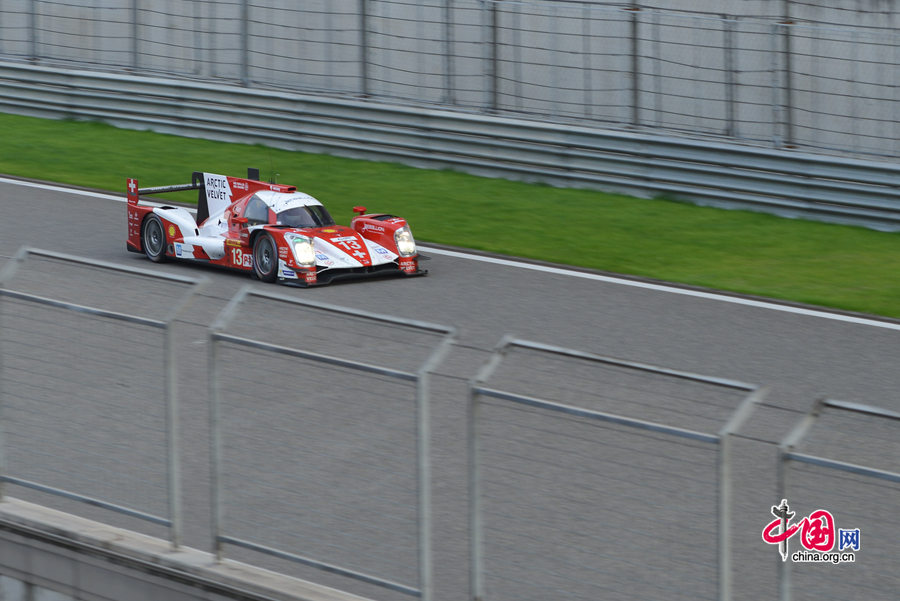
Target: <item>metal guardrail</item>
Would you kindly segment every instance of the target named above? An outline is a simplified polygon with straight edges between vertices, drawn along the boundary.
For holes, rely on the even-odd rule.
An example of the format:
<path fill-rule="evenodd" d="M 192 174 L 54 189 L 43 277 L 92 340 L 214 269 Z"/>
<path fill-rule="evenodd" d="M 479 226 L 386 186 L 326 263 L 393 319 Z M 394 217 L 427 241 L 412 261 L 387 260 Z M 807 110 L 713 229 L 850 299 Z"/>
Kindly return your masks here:
<path fill-rule="evenodd" d="M 413 107 L 245 88 L 201 81 L 163 79 L 51 68 L 14 63 L 0 63 L 0 111 L 50 118 L 97 119 L 128 128 L 147 128 L 161 132 L 370 159 L 391 160 L 416 166 L 450 168 L 474 174 L 559 185 L 619 191 L 644 197 L 665 196 L 720 207 L 745 209 L 894 231 L 900 230 L 900 165 L 696 140 Z"/>

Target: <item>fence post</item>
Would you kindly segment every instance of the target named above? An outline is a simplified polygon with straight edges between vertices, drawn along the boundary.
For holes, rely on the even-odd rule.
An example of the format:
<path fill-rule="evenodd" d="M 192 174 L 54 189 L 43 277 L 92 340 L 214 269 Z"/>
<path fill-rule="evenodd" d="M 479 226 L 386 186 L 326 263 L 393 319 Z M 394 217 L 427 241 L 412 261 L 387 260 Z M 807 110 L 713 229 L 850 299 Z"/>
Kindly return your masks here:
<path fill-rule="evenodd" d="M 728 421 L 719 432 L 718 477 L 718 563 L 718 585 L 719 601 L 732 601 L 732 563 L 731 549 L 732 537 L 731 533 L 733 494 L 732 479 L 732 439 L 749 417 L 757 405 L 762 402 L 768 392 L 768 388 L 759 388 L 746 397 L 734 412 Z"/>
<path fill-rule="evenodd" d="M 782 34 L 784 38 L 783 47 L 783 60 L 784 74 L 783 78 L 784 94 L 784 105 L 783 109 L 785 145 L 790 146 L 794 145 L 793 118 L 792 69 L 791 32 L 792 21 L 788 18 L 783 24 L 782 30 Z"/>
<path fill-rule="evenodd" d="M 787 462 L 791 460 L 788 455 L 802 439 L 818 418 L 825 403 L 825 399 L 818 399 L 809 413 L 790 431 L 779 445 L 778 452 L 777 475 L 777 497 L 779 501 L 787 498 Z M 792 562 L 782 559 L 779 555 L 779 597 L 781 601 L 791 601 L 790 579 Z"/>
<path fill-rule="evenodd" d="M 419 560 L 421 599 L 425 601 L 432 601 L 434 592 L 433 577 L 433 563 L 431 471 L 431 412 L 430 385 L 432 373 L 447 355 L 455 339 L 454 333 L 442 341 L 441 345 L 419 370 L 416 387 L 417 439 L 418 485 L 420 489 L 418 497 L 419 531 Z"/>
<path fill-rule="evenodd" d="M 181 544 L 183 521 L 181 505 L 180 446 L 179 438 L 180 434 L 177 389 L 177 382 L 174 335 L 171 321 L 165 327 L 164 357 L 166 406 L 167 437 L 168 441 L 167 448 L 169 499 L 169 508 L 171 524 L 170 529 L 170 541 L 173 549 L 178 549 Z"/>
<path fill-rule="evenodd" d="M 591 32 L 593 16 L 588 5 L 584 4 L 582 7 L 582 57 L 583 85 L 584 91 L 583 99 L 584 105 L 584 116 L 589 119 L 593 118 L 592 101 L 592 77 L 591 54 L 592 50 L 591 45 Z"/>
<path fill-rule="evenodd" d="M 217 335 L 234 316 L 247 294 L 247 285 L 234 296 L 210 326 L 208 332 L 208 360 L 207 371 L 209 375 L 208 380 L 210 435 L 210 453 L 211 527 L 213 550 L 216 562 L 221 562 L 223 558 L 224 546 L 222 539 L 225 502 L 224 498 L 223 445 L 223 437 L 220 410 L 220 373 L 217 348 L 218 339 Z"/>
<path fill-rule="evenodd" d="M 779 39 L 781 35 L 780 29 L 785 26 L 780 23 L 774 23 L 770 38 L 770 68 L 772 97 L 771 101 L 772 117 L 772 136 L 774 148 L 780 148 L 784 145 L 783 128 L 783 87 L 781 73 L 781 65 L 784 61 L 779 61 Z"/>
<path fill-rule="evenodd" d="M 37 7 L 39 3 L 39 0 L 34 0 L 30 5 L 28 26 L 30 35 L 30 55 L 29 59 L 33 62 L 38 62 L 38 49 L 37 32 Z"/>
<path fill-rule="evenodd" d="M 725 84 L 726 104 L 726 125 L 725 134 L 727 137 L 736 138 L 738 134 L 736 122 L 736 93 L 735 95 L 736 83 L 735 52 L 734 45 L 734 30 L 735 20 L 726 15 L 722 15 L 723 22 L 724 67 L 726 80 Z"/>
<path fill-rule="evenodd" d="M 640 89 L 639 85 L 640 75 L 639 30 L 639 17 L 641 9 L 636 0 L 632 0 L 632 4 L 630 8 L 626 9 L 631 13 L 631 73 L 632 77 L 631 112 L 631 124 L 636 127 L 640 125 L 640 110 L 639 106 L 640 98 Z"/>
<path fill-rule="evenodd" d="M 485 56 L 487 77 L 486 93 L 486 107 L 489 112 L 494 112 L 498 110 L 499 102 L 499 88 L 498 84 L 499 78 L 498 32 L 499 26 L 498 4 L 500 0 L 482 0 L 484 9 L 487 13 L 484 19 L 486 23 L 483 27 L 485 32 L 483 42 L 487 56 Z"/>
<path fill-rule="evenodd" d="M 478 373 L 469 383 L 467 405 L 467 442 L 469 489 L 470 582 L 470 601 L 484 601 L 484 560 L 483 537 L 483 514 L 479 434 L 478 429 L 480 407 L 476 390 L 481 384 L 485 383 L 499 366 L 513 338 L 506 334 L 494 349 L 491 357 L 481 368 Z"/>
<path fill-rule="evenodd" d="M 774 27 L 772 46 L 773 114 L 774 143 L 776 148 L 792 146 L 794 142 L 792 110 L 792 78 L 791 27 L 793 23 L 790 14 L 790 0 L 784 0 L 782 18 Z M 779 37 L 781 42 L 779 48 Z"/>
<path fill-rule="evenodd" d="M 368 48 L 369 47 L 368 24 L 368 4 L 367 0 L 359 0 L 359 16 L 360 38 L 360 75 L 361 79 L 360 92 L 361 96 L 366 97 L 370 96 L 369 81 Z"/>
<path fill-rule="evenodd" d="M 445 47 L 444 52 L 445 86 L 445 103 L 451 106 L 455 104 L 454 83 L 454 65 L 452 53 L 454 45 L 453 32 L 454 25 L 452 0 L 445 0 L 443 12 L 444 16 L 444 43 Z"/>
<path fill-rule="evenodd" d="M 249 5 L 248 7 L 249 0 L 241 0 L 241 23 L 240 27 L 241 49 L 241 59 L 240 72 L 241 85 L 245 87 L 249 87 Z"/>
<path fill-rule="evenodd" d="M 138 40 L 139 36 L 138 25 L 138 6 L 139 0 L 132 0 L 131 7 L 131 65 L 132 69 L 137 70 L 139 66 L 139 55 Z"/>

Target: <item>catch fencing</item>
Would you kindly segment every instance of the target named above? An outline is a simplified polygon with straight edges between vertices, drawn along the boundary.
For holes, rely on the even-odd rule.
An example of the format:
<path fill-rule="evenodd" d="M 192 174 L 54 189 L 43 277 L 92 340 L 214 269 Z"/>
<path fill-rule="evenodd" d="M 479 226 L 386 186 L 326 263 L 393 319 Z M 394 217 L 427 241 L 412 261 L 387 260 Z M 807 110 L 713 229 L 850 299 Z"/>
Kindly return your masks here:
<path fill-rule="evenodd" d="M 897 86 L 892 77 L 900 58 L 900 35 L 892 26 L 872 27 L 861 15 L 842 26 L 803 21 L 804 7 L 794 5 L 799 18 L 784 14 L 791 3 L 748 16 L 649 8 L 635 2 L 604 3 L 587 0 L 340 0 L 298 3 L 281 0 L 108 0 L 83 5 L 51 0 L 21 1 L 0 1 L 0 58 L 31 63 L 195 79 L 214 87 L 235 85 L 441 107 L 496 116 L 524 117 L 544 121 L 713 137 L 774 147 L 890 157 L 900 154 Z"/>
<path fill-rule="evenodd" d="M 716 598 L 723 601 L 732 599 L 731 574 L 732 472 L 731 439 L 764 397 L 764 391 L 748 384 L 658 368 L 506 337 L 471 384 L 468 422 L 472 598 L 476 600 L 508 599 L 537 600 L 559 597 L 564 590 L 566 599 L 630 599 L 664 594 L 673 599 Z M 515 351 L 533 352 L 534 364 L 525 363 L 497 377 Z M 665 423 L 629 416 L 636 404 L 658 415 Z M 547 376 L 574 373 L 581 377 L 548 386 L 541 383 Z M 698 431 L 700 425 L 715 426 L 715 432 Z M 672 421 L 690 424 L 691 428 L 666 425 Z M 665 585 L 668 580 L 679 583 L 676 591 Z M 527 394 L 511 392 L 510 387 L 528 390 Z"/>
<path fill-rule="evenodd" d="M 832 555 L 850 554 L 866 565 L 822 566 L 839 560 L 806 561 L 803 556 L 812 556 L 817 550 L 802 543 L 819 541 L 811 534 L 809 541 L 797 542 L 807 535 L 805 528 L 783 544 L 784 560 L 780 562 L 779 584 L 781 601 L 811 597 L 836 600 L 856 597 L 884 601 L 895 598 L 900 585 L 900 576 L 896 571 L 895 537 L 900 530 L 895 501 L 900 493 L 900 473 L 897 468 L 900 451 L 900 413 L 860 404 L 834 400 L 819 400 L 808 415 L 795 426 L 779 446 L 778 484 L 779 498 L 784 499 L 794 518 L 791 525 L 797 525 L 822 507 L 833 515 L 832 531 L 822 541 Z"/>
<path fill-rule="evenodd" d="M 168 275 L 23 247 L 0 274 L 0 410 L 2 414 L 2 439 L 0 443 L 0 480 L 3 494 L 9 494 L 12 485 L 82 503 L 166 527 L 172 547 L 180 546 L 182 531 L 178 411 L 172 323 L 203 283 L 195 278 Z M 140 278 L 152 279 L 157 290 L 171 292 L 171 301 L 159 319 L 134 314 L 126 302 L 112 308 L 102 294 L 111 288 L 119 289 Z M 82 299 L 67 284 L 89 275 L 97 285 Z"/>
<path fill-rule="evenodd" d="M 454 342 L 454 328 L 338 307 L 256 290 L 247 285 L 232 300 L 210 328 L 210 393 L 213 477 L 213 522 L 215 553 L 222 559 L 226 543 L 429 601 L 432 597 L 430 422 L 430 375 Z M 353 321 L 366 333 L 347 337 L 347 326 Z"/>

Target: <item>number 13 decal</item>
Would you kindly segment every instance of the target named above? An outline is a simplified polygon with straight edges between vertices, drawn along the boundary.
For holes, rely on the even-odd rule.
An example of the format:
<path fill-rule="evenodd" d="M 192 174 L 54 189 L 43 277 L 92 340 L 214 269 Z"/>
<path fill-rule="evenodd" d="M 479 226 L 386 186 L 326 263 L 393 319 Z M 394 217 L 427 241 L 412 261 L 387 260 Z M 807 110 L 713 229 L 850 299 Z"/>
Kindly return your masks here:
<path fill-rule="evenodd" d="M 336 242 L 348 250 L 358 250 L 362 248 L 362 247 L 358 241 L 354 239 L 347 240 L 340 240 Z"/>
<path fill-rule="evenodd" d="M 250 268 L 248 267 L 252 267 L 252 255 L 249 253 L 244 254 L 240 248 L 231 248 L 232 259 L 232 263 L 236 266 Z"/>

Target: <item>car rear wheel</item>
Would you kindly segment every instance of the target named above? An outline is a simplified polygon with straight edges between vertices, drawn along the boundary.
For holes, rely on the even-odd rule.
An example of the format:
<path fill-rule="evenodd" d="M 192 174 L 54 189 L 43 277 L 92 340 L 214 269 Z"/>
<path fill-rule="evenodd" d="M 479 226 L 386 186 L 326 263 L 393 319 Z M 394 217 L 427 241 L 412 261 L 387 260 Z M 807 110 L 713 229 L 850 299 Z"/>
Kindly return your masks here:
<path fill-rule="evenodd" d="M 141 238 L 145 254 L 152 262 L 163 262 L 166 258 L 166 248 L 167 242 L 162 221 L 157 215 L 151 214 L 145 220 L 143 224 Z"/>
<path fill-rule="evenodd" d="M 277 279 L 278 265 L 278 260 L 276 246 L 272 237 L 266 233 L 262 233 L 256 238 L 253 248 L 253 266 L 256 276 L 261 280 L 265 282 L 273 282 Z"/>

